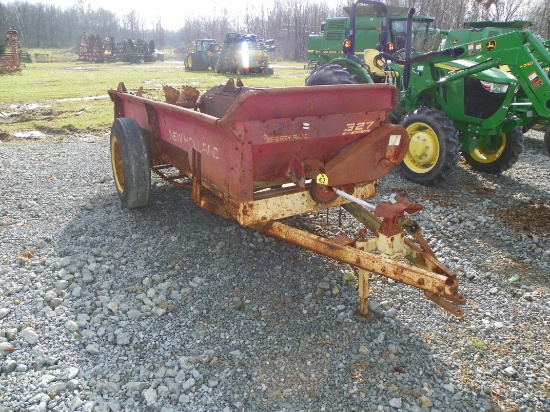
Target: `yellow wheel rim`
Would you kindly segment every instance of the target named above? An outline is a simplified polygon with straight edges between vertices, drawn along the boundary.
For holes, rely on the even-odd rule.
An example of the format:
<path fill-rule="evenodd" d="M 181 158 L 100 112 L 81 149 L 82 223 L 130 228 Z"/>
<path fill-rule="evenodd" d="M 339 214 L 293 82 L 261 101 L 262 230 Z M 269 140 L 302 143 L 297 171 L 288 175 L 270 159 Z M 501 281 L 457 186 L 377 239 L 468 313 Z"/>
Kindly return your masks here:
<path fill-rule="evenodd" d="M 119 142 L 116 136 L 112 136 L 110 147 L 111 153 L 111 159 L 113 174 L 115 182 L 117 189 L 120 193 L 123 193 L 125 188 L 124 167 L 120 147 Z"/>
<path fill-rule="evenodd" d="M 506 146 L 507 139 L 505 133 L 501 133 L 500 138 L 500 145 L 494 149 L 479 147 L 475 148 L 472 152 L 469 153 L 472 158 L 477 162 L 486 164 L 494 162 L 502 155 Z"/>
<path fill-rule="evenodd" d="M 439 158 L 440 148 L 437 135 L 431 127 L 425 123 L 419 122 L 414 122 L 406 128 L 410 141 L 409 146 L 404 162 L 408 169 L 416 173 L 426 173 L 432 170 L 435 166 Z"/>

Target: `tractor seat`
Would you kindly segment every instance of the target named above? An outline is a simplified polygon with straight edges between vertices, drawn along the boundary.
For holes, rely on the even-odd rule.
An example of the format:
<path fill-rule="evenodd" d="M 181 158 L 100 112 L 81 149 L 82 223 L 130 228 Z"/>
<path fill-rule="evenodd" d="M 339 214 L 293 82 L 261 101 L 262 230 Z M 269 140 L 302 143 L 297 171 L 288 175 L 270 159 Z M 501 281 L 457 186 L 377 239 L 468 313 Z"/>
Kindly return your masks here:
<path fill-rule="evenodd" d="M 398 77 L 398 73 L 394 71 L 387 71 L 382 67 L 378 67 L 386 63 L 382 60 L 377 61 L 376 57 L 381 53 L 375 49 L 366 49 L 364 52 L 364 59 L 365 65 L 367 65 L 369 69 L 369 73 L 373 76 L 378 77 Z"/>

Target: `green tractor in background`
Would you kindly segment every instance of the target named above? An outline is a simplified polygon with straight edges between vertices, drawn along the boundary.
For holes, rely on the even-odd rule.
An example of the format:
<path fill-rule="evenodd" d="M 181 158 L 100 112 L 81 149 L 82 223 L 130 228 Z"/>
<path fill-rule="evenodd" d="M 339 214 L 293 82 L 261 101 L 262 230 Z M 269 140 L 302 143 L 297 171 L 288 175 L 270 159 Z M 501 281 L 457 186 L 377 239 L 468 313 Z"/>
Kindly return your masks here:
<path fill-rule="evenodd" d="M 255 74 L 272 75 L 274 71 L 270 64 L 267 53 L 275 51 L 274 40 L 266 40 L 254 34 L 227 33 L 225 37 L 222 49 L 219 56 L 215 69 L 216 73 L 229 73 L 241 75 L 250 74 Z"/>
<path fill-rule="evenodd" d="M 464 22 L 463 29 L 441 30 L 434 30 L 434 34 L 439 34 L 445 37 L 442 42 L 442 48 L 454 47 L 460 44 L 473 44 L 474 49 L 476 42 L 482 42 L 494 37 L 513 32 L 524 32 L 533 24 L 531 21 L 521 20 L 503 22 L 482 21 Z M 541 104 L 538 102 L 540 93 L 529 93 L 530 88 L 526 81 L 522 84 L 520 81 L 521 87 L 517 94 L 516 102 L 524 102 L 523 112 L 534 110 L 536 114 L 533 119 L 523 126 L 523 133 L 531 129 L 545 131 L 544 141 L 547 152 L 550 154 L 550 120 L 547 108 L 540 109 Z M 536 52 L 534 46 L 526 45 L 531 51 L 531 55 L 537 62 L 540 67 L 547 72 L 547 77 L 550 77 L 550 62 L 548 59 L 548 54 L 543 51 L 540 46 L 536 47 L 542 52 Z M 519 72 L 518 64 L 515 60 L 517 53 L 511 53 L 507 56 L 500 56 L 501 62 L 500 69 L 514 74 Z M 546 50 L 550 50 L 550 40 L 540 41 Z M 530 39 L 529 43 L 535 44 L 534 39 Z M 479 59 L 479 56 L 475 56 L 474 59 Z M 518 78 L 522 78 L 521 73 Z M 550 38 L 550 29 L 548 35 Z"/>
<path fill-rule="evenodd" d="M 217 64 L 218 58 L 222 47 L 213 39 L 196 39 L 194 50 L 190 51 L 184 58 L 184 64 L 186 69 L 192 71 L 203 71 L 211 69 L 214 70 Z"/>
<path fill-rule="evenodd" d="M 516 91 L 520 85 L 527 88 L 529 83 L 542 106 L 550 111 L 550 86 L 547 78 L 540 80 L 540 68 L 529 55 L 542 53 L 539 45 L 547 52 L 534 36 L 513 36 L 506 38 L 497 38 L 498 46 L 491 48 L 492 42 L 476 42 L 472 47 L 465 45 L 427 52 L 434 37 L 430 35 L 429 18 L 423 22 L 414 20 L 414 8 L 407 14 L 404 48 L 398 49 L 391 41 L 390 22 L 387 6 L 379 1 L 357 0 L 350 9 L 350 26 L 343 48 L 346 57 L 339 57 L 314 70 L 306 80 L 306 85 L 381 82 L 395 84 L 399 90 L 398 108 L 391 115 L 392 120 L 406 128 L 410 137 L 409 151 L 400 167 L 405 177 L 420 184 L 435 184 L 444 181 L 452 171 L 462 154 L 469 165 L 478 170 L 490 173 L 500 173 L 510 168 L 517 160 L 523 148 L 522 127 L 532 121 L 533 117 L 529 118 L 528 102 L 517 101 Z M 356 17 L 365 6 L 377 8 L 382 17 L 376 50 L 366 50 L 363 61 L 354 53 L 357 39 Z M 519 67 L 514 76 L 498 68 L 501 56 L 517 56 L 520 51 L 526 54 L 521 56 L 532 72 Z M 531 72 L 535 73 L 536 79 L 528 80 Z"/>
<path fill-rule="evenodd" d="M 327 63 L 336 58 L 345 57 L 342 47 L 350 28 L 350 22 L 351 8 L 346 6 L 342 9 L 348 16 L 329 18 L 322 24 L 320 33 L 312 33 L 308 36 L 306 48 L 308 62 L 307 67 L 311 69 Z M 355 10 L 355 54 L 359 59 L 368 60 L 368 55 L 365 59 L 364 51 L 374 49 L 379 42 L 379 37 L 384 17 L 384 11 L 374 5 L 365 5 Z M 388 43 L 392 44 L 396 51 L 404 49 L 405 45 L 406 22 L 409 9 L 405 7 L 393 6 L 387 6 L 388 34 Z M 434 21 L 434 17 L 415 15 L 413 19 L 413 31 L 428 28 Z"/>

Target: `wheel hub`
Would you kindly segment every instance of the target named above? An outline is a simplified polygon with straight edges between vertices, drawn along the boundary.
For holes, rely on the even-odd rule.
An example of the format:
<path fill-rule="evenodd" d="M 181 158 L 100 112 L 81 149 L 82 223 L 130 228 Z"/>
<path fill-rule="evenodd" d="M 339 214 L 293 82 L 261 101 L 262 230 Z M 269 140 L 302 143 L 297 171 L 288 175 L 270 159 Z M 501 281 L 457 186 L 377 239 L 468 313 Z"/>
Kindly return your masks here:
<path fill-rule="evenodd" d="M 418 173 L 425 173 L 432 169 L 437 162 L 439 157 L 439 143 L 435 131 L 430 127 L 423 123 L 414 123 L 407 127 L 406 130 L 410 138 L 408 151 L 404 161 L 408 168 Z"/>
<path fill-rule="evenodd" d="M 420 159 L 427 156 L 430 150 L 429 137 L 426 133 L 422 132 L 417 132 L 410 140 L 409 147 L 409 151 L 414 158 Z"/>
<path fill-rule="evenodd" d="M 493 147 L 478 147 L 469 153 L 475 161 L 482 163 L 491 163 L 497 161 L 503 153 L 506 146 L 506 134 L 501 132 L 499 143 Z"/>

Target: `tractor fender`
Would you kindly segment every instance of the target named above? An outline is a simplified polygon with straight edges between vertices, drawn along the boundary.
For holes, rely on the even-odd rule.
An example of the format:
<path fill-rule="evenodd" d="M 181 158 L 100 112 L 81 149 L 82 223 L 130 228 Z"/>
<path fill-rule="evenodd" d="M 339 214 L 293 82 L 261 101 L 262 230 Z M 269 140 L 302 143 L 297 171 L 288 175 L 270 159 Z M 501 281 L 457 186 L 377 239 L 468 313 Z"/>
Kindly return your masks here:
<path fill-rule="evenodd" d="M 362 66 L 362 65 L 355 62 L 349 59 L 345 58 L 337 58 L 330 60 L 327 64 L 333 64 L 338 65 L 347 70 L 350 74 L 355 75 L 356 79 L 358 83 L 373 83 L 372 79 L 368 72 Z"/>

